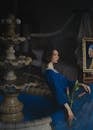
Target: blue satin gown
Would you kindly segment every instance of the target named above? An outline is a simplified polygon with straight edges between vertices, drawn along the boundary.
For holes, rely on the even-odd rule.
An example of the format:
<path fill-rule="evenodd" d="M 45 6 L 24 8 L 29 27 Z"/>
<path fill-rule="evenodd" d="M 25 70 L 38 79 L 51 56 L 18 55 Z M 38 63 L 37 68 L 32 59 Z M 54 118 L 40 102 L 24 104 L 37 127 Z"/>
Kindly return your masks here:
<path fill-rule="evenodd" d="M 79 99 L 75 100 L 72 107 L 72 112 L 73 110 L 75 117 L 76 115 L 76 121 L 75 119 L 72 123 L 72 127 L 70 129 L 68 126 L 66 118 L 66 114 L 64 110 L 65 109 L 64 106 L 65 103 L 69 103 L 68 100 L 68 99 L 66 91 L 67 87 L 72 88 L 75 82 L 76 81 L 71 81 L 69 80 L 63 75 L 62 74 L 51 69 L 46 69 L 44 73 L 46 81 L 47 81 L 48 85 L 52 92 L 55 98 L 55 100 L 58 104 L 59 106 L 59 110 L 55 112 L 51 115 L 52 119 L 52 124 L 54 128 L 54 130 L 84 130 L 82 129 L 89 130 L 93 130 L 93 85 L 91 84 L 90 83 L 91 91 L 92 91 L 91 94 L 86 93 L 86 94 Z M 85 90 L 81 87 L 81 89 L 79 89 L 77 93 L 79 93 Z"/>

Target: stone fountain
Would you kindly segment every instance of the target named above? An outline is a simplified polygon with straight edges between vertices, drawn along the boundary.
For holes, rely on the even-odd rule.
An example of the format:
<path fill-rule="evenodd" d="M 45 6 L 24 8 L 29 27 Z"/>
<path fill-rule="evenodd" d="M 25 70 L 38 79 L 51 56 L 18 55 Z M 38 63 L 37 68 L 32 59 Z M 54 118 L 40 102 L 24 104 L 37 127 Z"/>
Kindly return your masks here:
<path fill-rule="evenodd" d="M 18 68 L 21 67 L 25 66 L 30 64 L 32 60 L 30 57 L 22 56 L 16 57 L 15 54 L 15 48 L 14 50 L 15 45 L 18 45 L 23 43 L 26 39 L 25 37 L 21 37 L 17 35 L 16 36 L 15 29 L 15 23 L 18 22 L 20 23 L 21 21 L 17 19 L 17 21 L 14 16 L 15 15 L 11 15 L 4 21 L 3 21 L 7 26 L 5 33 L 4 32 L 0 38 L 1 42 L 5 44 L 7 49 L 6 50 L 6 54 L 5 58 L 1 61 L 0 62 L 0 66 L 5 68 L 4 76 L 2 78 L 2 82 L 0 84 L 0 88 L 4 93 L 5 94 L 3 103 L 0 106 L 1 117 L 0 117 L 2 121 L 9 122 L 15 122 L 19 121 L 23 119 L 23 116 L 22 111 L 23 105 L 17 98 L 20 91 L 19 90 L 23 89 L 25 85 L 25 81 L 23 82 L 21 82 L 23 77 L 22 76 L 20 80 L 20 77 L 15 73 Z"/>
<path fill-rule="evenodd" d="M 25 66 L 27 66 L 31 64 L 32 60 L 32 58 L 28 56 L 28 57 L 24 55 L 16 56 L 15 53 L 15 46 L 20 45 L 18 44 L 23 44 L 23 43 L 26 39 L 26 38 L 16 34 L 15 30 L 16 28 L 16 24 L 21 24 L 21 20 L 20 19 L 16 19 L 14 15 L 9 15 L 8 18 L 4 19 L 1 20 L 2 24 L 5 24 L 5 30 L 0 37 L 0 41 L 4 44 L 5 44 L 6 48 L 5 50 L 5 54 L 4 58 L 1 58 L 0 63 L 0 68 L 3 68 L 4 70 L 4 74 L 1 79 L 0 82 L 0 91 L 2 95 L 3 93 L 4 99 L 0 106 L 0 121 L 4 123 L 12 123 L 12 124 L 11 129 L 13 129 L 15 125 L 13 123 L 17 123 L 21 122 L 17 128 L 24 129 L 22 124 L 24 119 L 24 116 L 22 112 L 24 106 L 23 105 L 18 99 L 18 94 L 19 96 L 20 92 L 24 91 L 24 90 L 26 86 L 30 86 L 34 83 L 31 82 L 31 79 L 21 73 L 20 75 L 17 70 Z M 30 129 L 36 130 L 36 128 L 31 128 L 37 124 L 38 124 L 38 121 L 37 121 L 33 124 L 32 122 L 30 123 L 25 123 L 26 127 L 29 126 L 29 128 L 27 128 L 27 130 Z M 47 123 L 48 124 L 52 121 L 50 119 L 46 121 Z M 5 124 L 3 125 L 4 130 L 6 125 Z M 49 130 L 51 129 L 49 126 L 49 125 L 47 125 Z M 10 130 L 10 124 L 7 129 L 9 129 Z M 40 120 L 39 122 L 39 126 L 40 126 Z M 44 121 L 43 119 L 43 123 L 44 125 Z M 44 126 L 43 124 L 43 127 L 45 130 Z M 21 125 L 22 127 L 19 126 Z M 40 129 L 42 128 L 41 126 Z M 0 125 L 1 127 L 1 123 Z"/>

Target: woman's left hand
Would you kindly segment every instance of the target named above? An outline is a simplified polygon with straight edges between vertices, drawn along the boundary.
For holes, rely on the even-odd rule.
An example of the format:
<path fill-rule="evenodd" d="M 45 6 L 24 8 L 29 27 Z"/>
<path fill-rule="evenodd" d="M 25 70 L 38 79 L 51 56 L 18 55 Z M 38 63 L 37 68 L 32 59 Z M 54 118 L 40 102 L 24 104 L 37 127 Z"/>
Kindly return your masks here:
<path fill-rule="evenodd" d="M 86 93 L 87 91 L 90 95 L 91 91 L 91 90 L 89 86 L 85 84 L 81 83 L 80 86 L 81 86 L 85 89 Z"/>

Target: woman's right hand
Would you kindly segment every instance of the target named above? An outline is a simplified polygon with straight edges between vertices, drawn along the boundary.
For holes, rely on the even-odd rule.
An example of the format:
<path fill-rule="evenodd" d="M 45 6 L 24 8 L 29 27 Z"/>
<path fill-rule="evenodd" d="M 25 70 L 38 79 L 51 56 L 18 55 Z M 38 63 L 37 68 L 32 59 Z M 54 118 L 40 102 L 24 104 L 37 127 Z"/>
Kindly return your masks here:
<path fill-rule="evenodd" d="M 76 119 L 72 111 L 70 111 L 72 110 L 68 111 L 68 124 L 70 128 L 72 126 L 72 122 L 74 118 L 76 121 Z"/>
<path fill-rule="evenodd" d="M 68 103 L 65 103 L 64 105 L 67 111 L 68 116 L 68 120 L 70 123 L 73 119 L 77 120 L 76 119 Z"/>
<path fill-rule="evenodd" d="M 70 110 L 68 110 L 68 120 L 71 121 L 74 119 L 76 119 L 72 111 Z"/>

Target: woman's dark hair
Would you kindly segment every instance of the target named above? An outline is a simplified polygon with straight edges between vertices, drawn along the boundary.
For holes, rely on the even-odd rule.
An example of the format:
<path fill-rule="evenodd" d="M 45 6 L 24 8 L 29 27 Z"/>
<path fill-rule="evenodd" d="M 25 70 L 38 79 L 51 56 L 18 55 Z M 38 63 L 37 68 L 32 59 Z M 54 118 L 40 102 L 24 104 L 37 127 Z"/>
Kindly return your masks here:
<path fill-rule="evenodd" d="M 59 53 L 59 49 L 57 48 L 47 48 L 44 52 L 42 58 L 43 63 L 47 64 L 48 63 L 50 62 L 53 52 L 53 50 L 57 50 Z"/>

